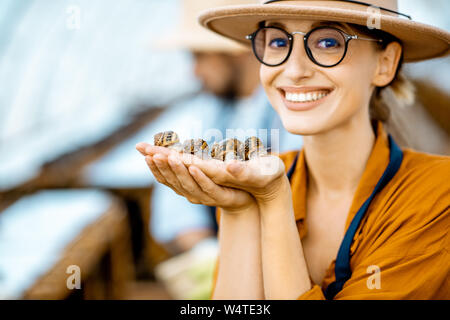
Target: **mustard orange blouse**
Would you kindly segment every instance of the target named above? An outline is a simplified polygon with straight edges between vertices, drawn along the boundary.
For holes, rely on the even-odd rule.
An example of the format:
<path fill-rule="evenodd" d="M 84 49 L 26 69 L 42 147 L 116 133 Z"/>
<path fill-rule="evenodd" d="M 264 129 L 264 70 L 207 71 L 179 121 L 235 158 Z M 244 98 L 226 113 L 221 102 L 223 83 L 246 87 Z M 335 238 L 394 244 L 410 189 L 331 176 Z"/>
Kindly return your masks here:
<path fill-rule="evenodd" d="M 352 275 L 334 299 L 383 299 L 387 300 L 406 299 L 450 299 L 450 238 L 449 234 L 450 218 L 450 157 L 432 155 L 421 153 L 408 149 L 402 149 L 404 156 L 400 169 L 390 182 L 374 198 L 356 233 L 350 250 Z M 348 228 L 357 211 L 371 194 L 389 162 L 390 151 L 387 133 L 379 121 L 377 129 L 377 138 L 356 192 L 347 218 L 346 229 Z M 291 182 L 294 210 L 300 239 L 306 236 L 306 198 L 307 178 L 304 152 L 302 149 Z M 322 284 L 313 284 L 312 289 L 298 297 L 299 300 L 316 300 L 325 299 L 324 292 L 328 285 L 335 281 L 335 261 L 333 261 L 327 271 Z M 288 171 L 298 152 L 294 151 L 280 156 Z"/>

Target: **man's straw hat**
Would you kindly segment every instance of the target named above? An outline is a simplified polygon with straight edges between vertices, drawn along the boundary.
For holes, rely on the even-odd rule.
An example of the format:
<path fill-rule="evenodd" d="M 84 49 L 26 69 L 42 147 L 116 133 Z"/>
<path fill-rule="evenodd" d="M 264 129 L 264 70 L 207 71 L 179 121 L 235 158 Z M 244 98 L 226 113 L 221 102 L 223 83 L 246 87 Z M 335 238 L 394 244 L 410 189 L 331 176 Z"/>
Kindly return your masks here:
<path fill-rule="evenodd" d="M 200 12 L 212 8 L 228 5 L 257 4 L 258 0 L 250 1 L 252 0 L 180 0 L 181 8 L 180 9 L 181 17 L 181 21 L 177 28 L 170 34 L 159 41 L 158 46 L 161 49 L 185 49 L 193 51 L 220 52 L 236 53 L 244 51 L 248 51 L 248 48 L 226 38 L 218 35 L 200 26 L 197 18 Z"/>
<path fill-rule="evenodd" d="M 450 33 L 436 27 L 416 22 L 404 14 L 399 14 L 397 0 L 367 0 L 363 1 L 340 0 L 263 0 L 258 4 L 253 4 L 248 0 L 246 5 L 234 5 L 206 10 L 199 17 L 200 23 L 208 29 L 249 46 L 250 42 L 246 36 L 256 31 L 260 22 L 271 19 L 304 19 L 340 22 L 375 27 L 393 35 L 402 41 L 403 45 L 405 62 L 419 61 L 444 56 L 449 53 Z M 231 5 L 231 0 L 226 2 Z"/>

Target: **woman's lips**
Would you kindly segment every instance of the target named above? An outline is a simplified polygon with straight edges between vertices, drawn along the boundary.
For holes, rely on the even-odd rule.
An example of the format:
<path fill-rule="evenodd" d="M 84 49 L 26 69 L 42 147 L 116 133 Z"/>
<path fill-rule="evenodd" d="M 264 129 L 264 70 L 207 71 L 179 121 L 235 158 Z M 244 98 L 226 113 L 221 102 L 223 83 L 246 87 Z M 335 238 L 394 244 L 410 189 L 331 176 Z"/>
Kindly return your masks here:
<path fill-rule="evenodd" d="M 322 103 L 334 90 L 333 88 L 321 87 L 280 87 L 279 90 L 282 97 L 283 101 L 287 108 L 293 111 L 307 111 L 312 109 L 316 107 Z"/>

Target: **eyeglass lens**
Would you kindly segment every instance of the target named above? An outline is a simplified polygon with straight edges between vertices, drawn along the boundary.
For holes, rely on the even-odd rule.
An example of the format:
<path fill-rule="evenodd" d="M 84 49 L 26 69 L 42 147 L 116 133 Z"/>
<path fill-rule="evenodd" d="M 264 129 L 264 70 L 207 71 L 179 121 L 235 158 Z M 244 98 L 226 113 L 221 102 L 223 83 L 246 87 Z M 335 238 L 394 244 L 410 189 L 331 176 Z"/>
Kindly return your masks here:
<path fill-rule="evenodd" d="M 314 30 L 307 35 L 306 48 L 309 56 L 314 63 L 324 66 L 334 66 L 342 60 L 346 51 L 346 39 L 344 35 L 336 29 L 330 28 L 320 28 Z M 280 29 L 271 27 L 267 27 L 259 30 L 256 34 L 253 40 L 254 50 L 258 59 L 265 64 L 271 66 L 281 65 L 288 57 L 291 51 L 292 42 L 288 33 Z"/>

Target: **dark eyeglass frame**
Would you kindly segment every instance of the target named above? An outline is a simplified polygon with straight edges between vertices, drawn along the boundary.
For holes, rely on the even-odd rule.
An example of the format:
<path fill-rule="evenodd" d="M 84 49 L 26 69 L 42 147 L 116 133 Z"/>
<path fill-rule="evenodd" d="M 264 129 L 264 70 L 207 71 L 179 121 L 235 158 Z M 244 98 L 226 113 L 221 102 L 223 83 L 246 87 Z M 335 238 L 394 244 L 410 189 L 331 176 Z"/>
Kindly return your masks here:
<path fill-rule="evenodd" d="M 384 41 L 380 39 L 372 39 L 360 37 L 357 35 L 351 35 L 335 27 L 329 26 L 320 26 L 313 29 L 306 33 L 297 31 L 290 33 L 283 29 L 279 27 L 273 26 L 263 26 L 251 34 L 246 36 L 246 39 L 252 41 L 252 47 L 254 54 L 259 62 L 267 66 L 272 67 L 276 67 L 281 65 L 285 63 L 289 58 L 292 52 L 294 44 L 294 35 L 297 34 L 303 35 L 304 47 L 308 57 L 315 64 L 321 67 L 327 68 L 331 68 L 336 66 L 340 64 L 344 59 L 347 53 L 348 49 L 348 45 L 351 40 L 359 40 L 372 41 L 380 43 Z M 314 57 L 308 45 L 308 41 L 311 34 L 316 31 L 322 29 L 331 29 L 337 31 L 344 37 L 345 41 L 345 47 L 344 52 L 342 57 L 336 64 L 330 65 L 324 65 L 318 62 Z M 258 33 L 265 29 L 275 29 L 280 31 L 284 33 L 287 37 L 289 41 L 289 49 L 288 53 L 286 57 L 281 63 L 273 65 L 264 62 L 257 54 L 255 40 Z"/>

